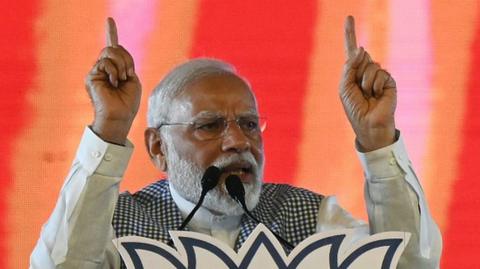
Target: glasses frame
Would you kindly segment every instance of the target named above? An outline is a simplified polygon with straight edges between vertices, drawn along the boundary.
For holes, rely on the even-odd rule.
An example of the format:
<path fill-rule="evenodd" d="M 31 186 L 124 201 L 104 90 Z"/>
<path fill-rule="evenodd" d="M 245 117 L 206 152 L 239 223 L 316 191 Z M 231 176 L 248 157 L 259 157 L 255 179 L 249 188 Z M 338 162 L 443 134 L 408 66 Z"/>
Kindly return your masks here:
<path fill-rule="evenodd" d="M 197 139 L 204 141 L 215 140 L 224 137 L 231 122 L 235 122 L 240 129 L 244 135 L 252 139 L 257 140 L 261 137 L 261 134 L 265 131 L 267 123 L 266 117 L 255 116 L 258 120 L 259 130 L 258 137 L 254 137 L 243 129 L 239 121 L 248 117 L 244 116 L 241 116 L 234 119 L 227 120 L 226 118 L 220 116 L 215 118 L 212 117 L 212 123 L 214 119 L 224 119 L 224 125 L 223 129 L 220 133 L 220 135 L 211 138 L 205 139 L 200 139 L 196 134 Z M 194 119 L 193 121 L 181 122 L 165 122 L 160 124 L 157 128 L 157 130 L 164 126 L 190 126 L 194 133 L 198 130 L 195 125 L 199 124 Z"/>

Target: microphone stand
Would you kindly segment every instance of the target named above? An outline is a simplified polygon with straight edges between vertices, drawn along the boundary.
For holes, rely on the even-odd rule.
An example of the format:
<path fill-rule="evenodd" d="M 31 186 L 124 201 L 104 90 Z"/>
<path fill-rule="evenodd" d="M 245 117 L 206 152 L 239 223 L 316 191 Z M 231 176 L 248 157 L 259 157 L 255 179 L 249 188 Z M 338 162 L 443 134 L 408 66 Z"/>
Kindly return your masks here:
<path fill-rule="evenodd" d="M 242 183 L 241 182 L 239 177 L 235 175 L 231 175 L 226 178 L 225 182 L 227 190 L 230 196 L 240 204 L 247 215 L 249 217 L 257 223 L 262 223 L 258 219 L 254 217 L 248 209 L 245 202 L 245 191 Z M 294 245 L 289 242 L 268 227 L 266 226 L 269 230 L 280 242 L 291 250 L 294 248 Z"/>
<path fill-rule="evenodd" d="M 177 230 L 182 230 L 186 227 L 202 204 L 207 193 L 217 185 L 218 183 L 221 172 L 220 169 L 214 166 L 209 166 L 202 177 L 201 181 L 202 187 L 202 191 L 199 200 L 193 209 L 178 228 Z M 167 244 L 173 247 L 173 241 L 174 240 L 170 239 Z"/>

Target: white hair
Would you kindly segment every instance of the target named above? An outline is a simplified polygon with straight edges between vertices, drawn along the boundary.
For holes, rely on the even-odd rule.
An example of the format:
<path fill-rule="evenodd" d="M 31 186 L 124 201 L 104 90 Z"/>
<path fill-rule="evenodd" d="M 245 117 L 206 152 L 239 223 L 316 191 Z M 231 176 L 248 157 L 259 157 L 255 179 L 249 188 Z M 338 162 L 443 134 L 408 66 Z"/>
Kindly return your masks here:
<path fill-rule="evenodd" d="M 248 85 L 249 83 L 237 73 L 233 66 L 225 62 L 219 60 L 206 58 L 198 58 L 186 62 L 176 67 L 167 74 L 156 87 L 151 94 L 148 101 L 148 113 L 147 115 L 148 127 L 158 128 L 162 123 L 169 121 L 170 109 L 171 105 L 176 97 L 190 84 L 202 78 L 213 75 L 233 75 L 241 79 Z M 174 188 L 183 197 L 191 202 L 195 202 L 199 199 L 201 191 L 201 183 L 200 179 L 203 173 L 203 169 L 193 162 L 185 158 L 178 153 L 174 146 L 172 135 L 164 129 L 160 133 L 164 142 L 161 144 L 162 150 L 167 156 L 168 177 Z M 251 152 L 243 152 L 241 155 L 221 156 L 215 160 L 213 164 L 221 168 L 233 163 L 240 161 L 245 161 L 251 164 L 255 178 L 254 182 L 244 183 L 247 207 L 251 209 L 255 207 L 259 200 L 263 175 L 263 166 L 264 160 L 262 154 L 262 159 L 257 162 Z M 228 195 L 223 186 L 217 186 L 214 190 L 210 191 L 205 198 L 204 206 L 210 210 L 227 215 L 239 215 L 243 213 L 243 209 L 232 199 Z"/>
<path fill-rule="evenodd" d="M 188 84 L 207 76 L 219 74 L 231 74 L 239 77 L 235 69 L 232 65 L 220 60 L 207 58 L 196 58 L 188 61 L 182 64 L 177 66 L 166 75 L 154 89 L 149 98 L 148 103 L 147 123 L 149 127 L 158 127 L 162 123 L 168 121 L 169 113 L 170 113 L 169 109 L 173 100 L 181 93 Z"/>

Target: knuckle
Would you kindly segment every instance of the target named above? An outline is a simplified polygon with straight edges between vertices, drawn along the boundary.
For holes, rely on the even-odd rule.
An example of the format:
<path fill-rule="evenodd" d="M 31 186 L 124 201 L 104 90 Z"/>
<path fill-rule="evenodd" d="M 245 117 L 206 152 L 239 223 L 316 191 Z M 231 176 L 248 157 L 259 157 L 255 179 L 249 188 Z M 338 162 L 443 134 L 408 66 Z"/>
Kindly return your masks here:
<path fill-rule="evenodd" d="M 119 45 L 118 48 L 117 46 L 119 52 L 125 56 L 131 56 L 129 52 L 124 47 Z"/>
<path fill-rule="evenodd" d="M 367 74 L 367 72 L 370 73 L 374 72 L 376 69 L 376 68 L 375 64 L 371 63 L 368 63 L 365 71 Z"/>
<path fill-rule="evenodd" d="M 367 61 L 363 61 L 360 66 L 359 69 L 360 71 L 361 69 L 362 73 L 364 72 L 368 65 L 368 62 Z"/>
<path fill-rule="evenodd" d="M 381 77 L 381 70 L 377 65 L 372 71 L 372 76 L 374 77 L 375 81 L 378 81 Z"/>
<path fill-rule="evenodd" d="M 391 84 L 393 88 L 396 88 L 396 84 L 395 80 L 391 79 Z"/>
<path fill-rule="evenodd" d="M 114 63 L 119 65 L 123 65 L 124 64 L 124 60 L 122 55 L 118 49 L 119 48 L 108 47 L 106 48 L 104 48 L 104 50 L 101 54 L 100 60 L 107 59 Z"/>
<path fill-rule="evenodd" d="M 370 55 L 366 50 L 365 52 L 365 58 L 367 62 L 372 63 L 373 63 L 373 61 Z"/>
<path fill-rule="evenodd" d="M 362 89 L 367 90 L 371 88 L 370 85 L 369 81 L 367 79 L 363 79 L 361 84 L 362 88 Z"/>
<path fill-rule="evenodd" d="M 96 67 L 97 65 L 97 67 L 103 64 L 105 64 L 105 62 L 109 59 L 107 58 L 99 58 L 95 64 Z"/>
<path fill-rule="evenodd" d="M 97 67 L 102 67 L 102 66 L 106 67 L 111 65 L 112 63 L 110 59 L 108 58 L 102 58 L 98 60 L 96 64 Z"/>
<path fill-rule="evenodd" d="M 100 53 L 100 57 L 98 58 L 102 58 L 109 57 L 112 53 L 112 49 L 114 48 L 110 47 L 106 47 L 102 49 Z"/>

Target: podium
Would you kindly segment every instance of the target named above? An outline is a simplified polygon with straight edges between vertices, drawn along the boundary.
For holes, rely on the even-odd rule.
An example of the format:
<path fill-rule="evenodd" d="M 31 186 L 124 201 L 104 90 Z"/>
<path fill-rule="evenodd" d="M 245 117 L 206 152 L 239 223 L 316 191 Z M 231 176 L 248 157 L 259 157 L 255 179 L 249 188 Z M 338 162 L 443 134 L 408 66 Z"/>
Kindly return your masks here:
<path fill-rule="evenodd" d="M 394 269 L 410 238 L 410 232 L 384 232 L 371 235 L 355 241 L 353 237 L 354 230 L 349 229 L 335 230 L 315 234 L 307 238 L 300 243 L 288 254 L 272 233 L 263 224 L 259 224 L 237 252 L 224 243 L 214 238 L 204 234 L 186 231 L 170 231 L 176 249 L 164 243 L 143 237 L 131 236 L 118 238 L 113 241 L 128 269 L 156 269 L 160 268 L 191 269 L 223 269 L 252 269 L 256 268 L 265 269 L 277 268 L 282 269 L 322 268 L 339 269 Z"/>

